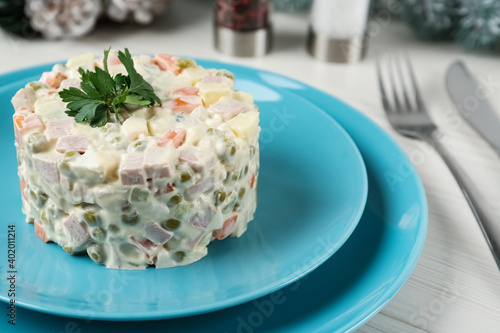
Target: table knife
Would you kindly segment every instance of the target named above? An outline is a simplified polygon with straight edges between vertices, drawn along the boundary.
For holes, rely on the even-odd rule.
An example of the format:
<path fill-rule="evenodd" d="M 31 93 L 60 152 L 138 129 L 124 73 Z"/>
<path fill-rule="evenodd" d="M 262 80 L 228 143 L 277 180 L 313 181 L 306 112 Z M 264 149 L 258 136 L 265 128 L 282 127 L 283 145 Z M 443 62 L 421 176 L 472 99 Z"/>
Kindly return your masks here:
<path fill-rule="evenodd" d="M 462 117 L 487 141 L 496 152 L 500 155 L 500 119 L 487 99 L 488 93 L 492 93 L 485 86 L 478 83 L 469 71 L 466 65 L 461 61 L 457 61 L 448 68 L 446 75 L 446 85 L 450 96 Z"/>

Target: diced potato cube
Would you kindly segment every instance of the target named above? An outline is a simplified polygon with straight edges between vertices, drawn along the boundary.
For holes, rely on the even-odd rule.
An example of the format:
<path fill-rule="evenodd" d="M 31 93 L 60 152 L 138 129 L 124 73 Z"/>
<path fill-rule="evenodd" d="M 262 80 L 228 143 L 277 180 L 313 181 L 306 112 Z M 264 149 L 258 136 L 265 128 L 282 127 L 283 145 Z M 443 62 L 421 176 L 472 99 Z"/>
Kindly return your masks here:
<path fill-rule="evenodd" d="M 139 136 L 141 134 L 148 136 L 149 132 L 146 119 L 141 117 L 135 116 L 131 116 L 130 118 L 126 119 L 123 123 L 121 128 L 121 132 L 131 140 L 136 140 Z"/>
<path fill-rule="evenodd" d="M 89 70 L 94 68 L 95 57 L 94 54 L 90 53 L 85 53 L 68 59 L 67 63 L 67 67 L 72 69 L 81 67 L 86 70 Z"/>
<path fill-rule="evenodd" d="M 242 102 L 248 104 L 253 104 L 254 102 L 253 96 L 249 93 L 244 92 L 240 91 L 234 91 L 233 99 L 234 97 L 234 99 Z"/>
<path fill-rule="evenodd" d="M 96 151 L 90 148 L 85 154 L 73 161 L 69 162 L 71 170 L 79 179 L 85 179 L 88 183 L 101 182 L 105 179 L 113 179 L 116 174 L 116 170 L 118 167 L 120 159 L 113 151 L 105 151 L 107 150 Z"/>
<path fill-rule="evenodd" d="M 206 107 L 217 102 L 223 97 L 232 97 L 233 91 L 231 87 L 225 83 L 211 83 L 207 84 L 199 84 L 200 91 L 199 95 L 203 100 Z"/>
<path fill-rule="evenodd" d="M 147 124 L 149 131 L 152 135 L 162 135 L 166 133 L 172 126 L 168 119 L 162 118 L 157 116 L 150 119 Z"/>
<path fill-rule="evenodd" d="M 180 76 L 182 76 L 186 77 L 191 80 L 192 84 L 193 84 L 199 81 L 205 76 L 207 75 L 207 70 L 200 66 L 194 66 L 196 67 L 191 67 L 184 69 Z"/>
<path fill-rule="evenodd" d="M 252 111 L 250 112 L 242 113 L 227 122 L 227 124 L 231 129 L 237 137 L 248 141 L 256 137 L 259 131 L 259 119 L 258 112 Z"/>
<path fill-rule="evenodd" d="M 67 117 L 64 111 L 68 109 L 65 104 L 58 96 L 54 95 L 54 97 L 39 99 L 34 103 L 35 114 L 41 117 L 46 120 L 53 120 Z"/>

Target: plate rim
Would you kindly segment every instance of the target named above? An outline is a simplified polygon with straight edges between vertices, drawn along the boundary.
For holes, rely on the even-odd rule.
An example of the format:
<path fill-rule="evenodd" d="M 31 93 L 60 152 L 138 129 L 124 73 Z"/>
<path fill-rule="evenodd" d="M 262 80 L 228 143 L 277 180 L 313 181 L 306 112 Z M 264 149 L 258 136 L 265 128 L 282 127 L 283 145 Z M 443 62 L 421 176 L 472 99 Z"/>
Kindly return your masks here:
<path fill-rule="evenodd" d="M 310 103 L 314 104 L 332 123 L 347 141 L 355 154 L 363 178 L 362 185 L 361 203 L 355 211 L 343 232 L 342 237 L 338 239 L 336 247 L 331 247 L 319 257 L 315 257 L 315 265 L 309 265 L 306 269 L 302 268 L 296 269 L 288 276 L 274 282 L 271 287 L 267 286 L 242 295 L 212 304 L 208 304 L 188 310 L 176 311 L 166 313 L 157 311 L 153 312 L 113 313 L 94 313 L 94 320 L 121 321 L 140 321 L 170 319 L 192 316 L 213 312 L 242 304 L 270 294 L 295 282 L 316 269 L 338 251 L 349 238 L 357 226 L 365 209 L 368 196 L 368 177 L 365 162 L 355 142 L 350 135 L 338 121 L 324 108 L 318 105 L 313 101 L 305 99 Z M 66 62 L 62 60 L 28 67 L 3 73 L 0 73 L 0 86 L 4 87 L 17 84 L 30 78 L 29 77 L 48 70 L 57 63 Z M 88 315 L 57 304 L 46 307 L 16 299 L 16 304 L 23 308 L 48 314 L 72 318 L 87 319 Z M 256 71 L 279 76 L 295 82 L 310 89 L 317 90 L 309 85 L 277 73 L 232 63 L 209 59 L 194 57 L 195 61 L 213 63 L 209 66 L 234 67 L 242 71 Z M 9 299 L 0 294 L 0 302 L 9 302 Z M 290 90 L 280 87 L 272 87 L 277 89 Z M 9 78 L 13 81 L 8 82 Z M 331 98 L 336 98 L 330 95 Z"/>

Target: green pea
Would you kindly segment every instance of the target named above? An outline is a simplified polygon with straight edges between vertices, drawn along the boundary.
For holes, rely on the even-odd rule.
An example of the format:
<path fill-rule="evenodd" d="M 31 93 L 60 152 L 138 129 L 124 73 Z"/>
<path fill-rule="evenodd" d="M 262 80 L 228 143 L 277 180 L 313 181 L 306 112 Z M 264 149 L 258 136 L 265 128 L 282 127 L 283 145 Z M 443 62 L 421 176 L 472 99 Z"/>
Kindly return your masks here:
<path fill-rule="evenodd" d="M 101 228 L 95 228 L 92 232 L 92 238 L 97 239 L 95 240 L 100 240 L 105 238 L 106 236 L 106 231 Z"/>
<path fill-rule="evenodd" d="M 63 247 L 63 250 L 68 253 L 71 254 L 73 253 L 73 248 L 71 247 Z"/>
<path fill-rule="evenodd" d="M 234 80 L 234 76 L 230 74 L 223 72 L 225 73 L 218 72 L 214 75 L 218 76 L 222 76 L 228 78 L 232 80 Z"/>
<path fill-rule="evenodd" d="M 110 224 L 109 226 L 109 230 L 114 233 L 117 233 L 119 231 L 119 227 L 118 226 L 114 224 Z"/>
<path fill-rule="evenodd" d="M 240 207 L 240 206 L 237 202 L 237 205 L 236 203 L 233 209 L 233 211 L 237 211 L 235 212 L 239 211 Z"/>
<path fill-rule="evenodd" d="M 252 158 L 255 154 L 256 150 L 254 146 L 252 145 L 251 144 L 249 148 L 250 152 L 250 157 Z"/>
<path fill-rule="evenodd" d="M 30 198 L 34 201 L 38 200 L 37 199 L 37 196 L 35 192 L 32 190 L 30 190 L 29 195 L 30 193 Z"/>
<path fill-rule="evenodd" d="M 174 196 L 170 198 L 170 203 L 174 205 L 175 205 L 179 204 L 182 200 L 182 198 L 180 194 L 178 194 L 174 195 Z"/>
<path fill-rule="evenodd" d="M 66 173 L 70 171 L 70 169 L 69 164 L 65 161 L 63 161 L 59 163 L 59 169 L 64 173 Z"/>
<path fill-rule="evenodd" d="M 64 157 L 68 158 L 73 156 L 76 155 L 77 152 L 75 151 L 68 151 L 64 153 L 63 156 Z"/>
<path fill-rule="evenodd" d="M 105 260 L 105 256 L 104 251 L 102 245 L 94 243 L 95 244 L 91 244 L 87 249 L 87 252 L 90 258 L 95 262 L 99 264 L 102 264 Z"/>
<path fill-rule="evenodd" d="M 235 172 L 231 175 L 233 176 L 230 178 L 234 181 L 237 181 L 239 178 L 239 173 Z"/>
<path fill-rule="evenodd" d="M 121 137 L 118 136 L 114 138 L 111 140 L 111 143 L 117 143 L 121 141 Z"/>
<path fill-rule="evenodd" d="M 146 202 L 149 196 L 149 192 L 142 190 L 139 188 L 134 188 L 131 193 L 131 201 L 140 202 Z"/>
<path fill-rule="evenodd" d="M 245 188 L 241 188 L 238 193 L 238 196 L 240 199 L 243 198 L 244 194 L 245 196 L 246 190 Z"/>
<path fill-rule="evenodd" d="M 48 199 L 48 195 L 46 193 L 42 192 L 38 194 L 37 206 L 41 208 L 42 207 L 44 206 Z"/>
<path fill-rule="evenodd" d="M 33 89 L 35 91 L 39 90 L 42 86 L 41 82 L 31 82 L 30 84 L 29 82 L 29 87 L 30 85 Z"/>
<path fill-rule="evenodd" d="M 234 146 L 232 146 L 230 150 L 230 154 L 231 156 L 235 155 L 236 151 L 236 147 Z"/>
<path fill-rule="evenodd" d="M 184 59 L 182 58 L 177 60 L 177 66 L 182 69 L 185 69 L 191 67 L 195 67 L 196 65 L 196 63 L 191 59 Z"/>
<path fill-rule="evenodd" d="M 136 225 L 139 221 L 139 217 L 137 213 L 135 211 L 132 215 L 122 214 L 121 219 L 124 224 L 129 225 Z"/>
<path fill-rule="evenodd" d="M 249 169 L 248 165 L 246 165 L 243 171 L 243 175 L 247 175 Z"/>
<path fill-rule="evenodd" d="M 48 222 L 47 213 L 44 211 L 42 211 L 41 215 L 41 219 L 43 223 L 47 224 Z"/>
<path fill-rule="evenodd" d="M 106 133 L 108 130 L 109 129 L 105 127 L 101 127 L 100 130 L 101 132 Z"/>
<path fill-rule="evenodd" d="M 214 130 L 213 128 L 208 128 L 206 132 L 210 134 L 213 134 Z"/>
<path fill-rule="evenodd" d="M 221 204 L 225 201 L 226 197 L 226 192 L 222 191 L 223 190 L 219 190 L 215 192 L 215 204 L 216 206 Z"/>
<path fill-rule="evenodd" d="M 178 251 L 173 254 L 173 257 L 174 261 L 179 262 L 180 262 L 184 259 L 186 254 L 182 251 Z"/>
<path fill-rule="evenodd" d="M 192 179 L 192 178 L 191 174 L 187 173 L 182 173 L 181 176 L 181 182 L 186 182 Z"/>
<path fill-rule="evenodd" d="M 47 149 L 48 143 L 46 138 L 42 133 L 38 132 L 34 132 L 29 135 L 27 139 L 28 148 L 34 153 L 42 152 L 46 147 Z"/>
<path fill-rule="evenodd" d="M 96 224 L 98 219 L 95 212 L 92 210 L 88 210 L 83 214 L 83 218 L 85 222 L 89 225 L 94 225 Z"/>
<path fill-rule="evenodd" d="M 168 219 L 165 223 L 165 228 L 169 230 L 173 231 L 179 228 L 181 223 L 179 220 L 173 219 Z"/>
<path fill-rule="evenodd" d="M 229 213 L 234 210 L 234 206 L 238 198 L 236 195 L 232 195 L 229 200 L 228 204 L 222 209 L 222 213 L 225 214 Z"/>

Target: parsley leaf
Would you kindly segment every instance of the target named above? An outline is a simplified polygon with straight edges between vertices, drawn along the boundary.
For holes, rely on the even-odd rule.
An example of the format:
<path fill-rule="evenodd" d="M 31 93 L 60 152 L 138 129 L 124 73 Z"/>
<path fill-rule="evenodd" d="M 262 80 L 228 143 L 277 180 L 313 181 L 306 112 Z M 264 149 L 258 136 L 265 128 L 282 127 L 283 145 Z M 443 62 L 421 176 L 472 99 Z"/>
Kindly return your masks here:
<path fill-rule="evenodd" d="M 153 88 L 135 69 L 132 57 L 127 48 L 125 52 L 119 51 L 118 57 L 126 69 L 128 75 L 118 74 L 113 77 L 110 74 L 108 68 L 108 60 L 110 49 L 104 51 L 103 65 L 103 69 L 96 67 L 94 71 L 79 69 L 81 80 L 80 86 L 81 90 L 73 87 L 63 90 L 58 94 L 66 104 L 69 110 L 65 111 L 69 116 L 74 117 L 76 122 L 83 123 L 88 123 L 93 127 L 104 126 L 108 121 L 108 116 L 113 112 L 117 122 L 120 122 L 120 112 L 124 110 L 131 113 L 130 108 L 126 105 L 135 105 L 145 107 L 150 107 L 156 104 L 161 104 L 161 100 L 154 92 Z"/>

